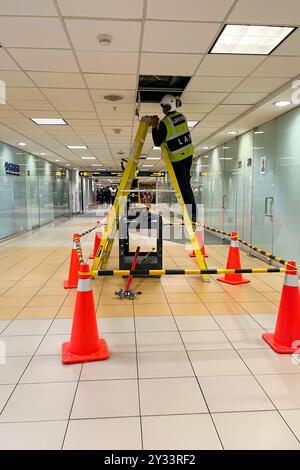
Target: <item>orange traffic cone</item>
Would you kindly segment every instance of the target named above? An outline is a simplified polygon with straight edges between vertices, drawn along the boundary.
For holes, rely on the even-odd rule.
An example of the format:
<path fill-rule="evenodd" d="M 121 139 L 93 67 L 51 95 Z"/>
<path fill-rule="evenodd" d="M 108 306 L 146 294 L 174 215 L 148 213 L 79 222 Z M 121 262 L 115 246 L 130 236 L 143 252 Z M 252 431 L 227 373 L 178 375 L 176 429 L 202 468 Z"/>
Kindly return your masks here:
<path fill-rule="evenodd" d="M 74 234 L 73 239 L 73 243 L 72 247 L 68 278 L 64 283 L 64 288 L 67 289 L 73 288 L 77 288 L 78 282 L 78 272 L 80 268 L 80 264 L 78 254 L 76 250 L 76 241 L 80 238 L 79 234 Z"/>
<path fill-rule="evenodd" d="M 296 262 L 294 261 L 289 261 L 287 267 L 282 291 L 280 304 L 275 331 L 274 333 L 265 333 L 261 336 L 271 347 L 275 352 L 283 354 L 290 354 L 299 351 L 300 341 L 300 305 L 299 286 Z"/>
<path fill-rule="evenodd" d="M 238 236 L 237 232 L 232 232 L 228 258 L 227 262 L 226 269 L 241 269 L 241 266 L 239 250 Z M 217 279 L 218 281 L 226 283 L 233 285 L 245 284 L 250 282 L 250 280 L 243 278 L 241 274 L 225 274 L 225 276 Z"/>
<path fill-rule="evenodd" d="M 208 256 L 205 249 L 204 238 L 204 228 L 200 222 L 196 224 L 196 235 L 201 252 L 203 257 L 207 258 Z M 196 256 L 194 250 L 189 255 L 190 257 L 194 257 Z"/>
<path fill-rule="evenodd" d="M 99 338 L 93 294 L 91 283 L 91 275 L 89 265 L 85 263 L 80 265 L 79 279 L 75 307 L 74 312 L 72 329 L 70 342 L 63 343 L 62 348 L 62 360 L 63 364 L 81 363 L 108 359 L 109 354 L 105 339 Z"/>
<path fill-rule="evenodd" d="M 99 245 L 100 245 L 102 238 L 101 226 L 101 222 L 99 221 L 97 221 L 97 227 L 95 233 L 94 245 L 93 254 L 90 255 L 89 259 L 94 259 L 97 253 Z"/>

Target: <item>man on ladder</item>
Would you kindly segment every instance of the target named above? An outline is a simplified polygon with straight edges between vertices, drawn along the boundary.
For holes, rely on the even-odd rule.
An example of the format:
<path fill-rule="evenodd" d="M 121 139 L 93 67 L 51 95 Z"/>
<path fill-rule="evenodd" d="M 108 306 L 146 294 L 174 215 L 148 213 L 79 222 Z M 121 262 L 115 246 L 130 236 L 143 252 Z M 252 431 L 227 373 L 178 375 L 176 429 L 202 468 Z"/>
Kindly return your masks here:
<path fill-rule="evenodd" d="M 175 110 L 182 105 L 181 100 L 167 93 L 162 99 L 160 103 L 163 112 L 166 116 L 159 122 L 158 116 L 153 116 L 151 121 L 152 129 L 152 135 L 155 146 L 160 146 L 164 143 L 166 144 L 171 162 L 180 188 L 184 202 L 190 214 L 193 224 L 196 224 L 197 214 L 197 210 L 194 195 L 190 184 L 191 176 L 191 169 L 194 149 L 187 121 L 184 115 Z"/>

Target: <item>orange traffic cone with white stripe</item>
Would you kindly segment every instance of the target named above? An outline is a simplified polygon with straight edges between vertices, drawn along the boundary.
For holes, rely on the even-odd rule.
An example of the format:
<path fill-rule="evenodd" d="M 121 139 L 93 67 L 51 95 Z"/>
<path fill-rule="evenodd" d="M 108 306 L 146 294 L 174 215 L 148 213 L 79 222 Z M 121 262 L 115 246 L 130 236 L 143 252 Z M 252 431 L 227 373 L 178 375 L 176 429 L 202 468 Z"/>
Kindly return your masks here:
<path fill-rule="evenodd" d="M 62 362 L 65 364 L 81 363 L 108 359 L 109 353 L 105 339 L 99 337 L 93 294 L 91 283 L 91 275 L 89 265 L 85 263 L 80 265 L 79 279 L 75 306 L 73 320 L 70 342 L 63 343 L 62 348 Z"/>
<path fill-rule="evenodd" d="M 239 244 L 238 239 L 237 241 L 238 236 L 237 232 L 232 232 L 231 239 L 231 243 L 230 245 L 226 269 L 241 269 L 240 255 L 239 250 Z M 225 274 L 225 276 L 217 279 L 218 281 L 233 285 L 238 285 L 248 283 L 251 281 L 244 278 L 243 279 L 242 274 L 236 273 L 238 274 Z"/>
<path fill-rule="evenodd" d="M 102 238 L 101 226 L 101 222 L 99 221 L 97 221 L 97 227 L 95 233 L 94 245 L 93 252 L 90 256 L 89 259 L 95 259 L 98 249 L 99 246 L 101 242 Z"/>
<path fill-rule="evenodd" d="M 201 252 L 203 257 L 205 258 L 209 257 L 208 256 L 205 249 L 204 238 L 204 228 L 200 221 L 198 222 L 196 226 L 196 235 Z M 194 250 L 188 255 L 191 257 L 196 257 Z"/>
<path fill-rule="evenodd" d="M 64 283 L 64 288 L 66 289 L 77 288 L 78 282 L 78 273 L 80 266 L 80 264 L 78 254 L 76 248 L 76 241 L 80 238 L 79 234 L 74 234 L 71 255 L 69 270 L 68 278 Z"/>
<path fill-rule="evenodd" d="M 290 354 L 300 350 L 300 303 L 299 286 L 296 262 L 294 261 L 288 261 L 281 298 L 277 321 L 274 333 L 264 333 L 262 336 L 264 340 L 268 343 L 275 352 L 282 354 Z"/>

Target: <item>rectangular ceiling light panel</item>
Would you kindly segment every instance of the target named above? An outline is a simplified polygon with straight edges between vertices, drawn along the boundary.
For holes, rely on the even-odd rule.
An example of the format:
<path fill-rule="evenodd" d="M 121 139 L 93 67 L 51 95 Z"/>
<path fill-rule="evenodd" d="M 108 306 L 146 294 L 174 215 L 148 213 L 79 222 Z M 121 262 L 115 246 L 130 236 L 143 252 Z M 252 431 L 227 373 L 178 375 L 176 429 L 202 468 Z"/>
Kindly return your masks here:
<path fill-rule="evenodd" d="M 67 124 L 63 119 L 57 118 L 30 118 L 32 121 L 39 125 L 67 125 Z"/>
<path fill-rule="evenodd" d="M 212 54 L 237 54 L 260 55 L 269 55 L 297 28 L 291 27 L 269 26 L 230 25 L 226 25 L 217 39 L 210 52 Z"/>

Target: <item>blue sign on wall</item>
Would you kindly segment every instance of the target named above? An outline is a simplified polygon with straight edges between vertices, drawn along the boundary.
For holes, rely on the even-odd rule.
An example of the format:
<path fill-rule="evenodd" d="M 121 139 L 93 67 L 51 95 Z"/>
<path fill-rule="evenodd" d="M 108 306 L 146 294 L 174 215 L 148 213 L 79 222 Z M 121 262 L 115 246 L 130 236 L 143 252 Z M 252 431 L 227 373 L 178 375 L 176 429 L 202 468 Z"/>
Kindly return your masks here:
<path fill-rule="evenodd" d="M 20 166 L 17 164 L 6 162 L 5 163 L 5 170 L 6 174 L 15 175 L 20 175 Z"/>

